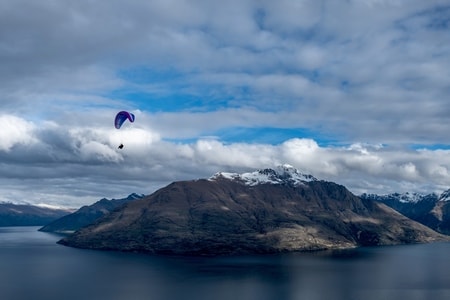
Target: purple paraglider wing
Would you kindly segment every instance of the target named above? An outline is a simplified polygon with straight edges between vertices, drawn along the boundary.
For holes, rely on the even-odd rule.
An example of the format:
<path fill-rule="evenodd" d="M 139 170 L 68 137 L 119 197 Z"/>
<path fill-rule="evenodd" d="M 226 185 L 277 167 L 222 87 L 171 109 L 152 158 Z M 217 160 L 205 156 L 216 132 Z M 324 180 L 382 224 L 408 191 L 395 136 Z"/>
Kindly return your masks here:
<path fill-rule="evenodd" d="M 116 130 L 117 128 L 118 130 L 127 119 L 131 122 L 134 122 L 135 118 L 134 114 L 130 113 L 126 111 L 122 111 L 118 112 L 115 118 L 115 122 L 114 122 Z"/>

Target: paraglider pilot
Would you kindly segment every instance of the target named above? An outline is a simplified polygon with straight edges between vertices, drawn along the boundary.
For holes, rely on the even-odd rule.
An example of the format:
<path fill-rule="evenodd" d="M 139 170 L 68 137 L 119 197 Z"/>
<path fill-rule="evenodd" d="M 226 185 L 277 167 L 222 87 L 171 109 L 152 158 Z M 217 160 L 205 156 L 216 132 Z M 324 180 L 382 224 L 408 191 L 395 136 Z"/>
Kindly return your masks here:
<path fill-rule="evenodd" d="M 118 146 L 118 149 L 122 149 L 124 146 L 125 145 L 121 144 Z"/>

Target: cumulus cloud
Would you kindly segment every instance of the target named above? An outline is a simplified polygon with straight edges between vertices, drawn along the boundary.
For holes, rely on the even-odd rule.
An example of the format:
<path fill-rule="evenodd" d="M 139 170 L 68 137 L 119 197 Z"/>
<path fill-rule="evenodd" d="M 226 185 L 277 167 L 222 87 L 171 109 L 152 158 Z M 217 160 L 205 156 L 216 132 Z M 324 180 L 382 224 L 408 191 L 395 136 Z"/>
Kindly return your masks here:
<path fill-rule="evenodd" d="M 39 127 L 18 117 L 11 117 L 16 124 L 22 124 L 26 134 L 17 135 L 15 131 L 4 131 L 2 139 L 10 142 L 16 136 L 26 136 L 16 140 L 14 146 L 0 148 L 2 163 L 1 184 L 2 200 L 17 201 L 18 192 L 13 190 L 23 184 L 27 185 L 27 201 L 43 203 L 45 197 L 51 205 L 79 206 L 90 197 L 116 196 L 124 193 L 138 192 L 148 194 L 171 181 L 206 178 L 220 171 L 243 172 L 288 163 L 307 173 L 322 179 L 334 181 L 346 185 L 353 193 L 372 192 L 382 193 L 400 191 L 406 188 L 419 192 L 440 191 L 448 187 L 450 180 L 450 150 L 415 150 L 360 143 L 344 146 L 320 146 L 314 139 L 293 138 L 279 144 L 245 143 L 227 143 L 214 138 L 202 138 L 190 143 L 181 143 L 164 140 L 154 131 L 142 127 L 125 129 L 123 136 L 118 130 L 106 128 L 68 127 L 49 122 Z M 122 141 L 125 145 L 123 150 L 116 149 Z"/>
<path fill-rule="evenodd" d="M 0 115 L 0 124 L 2 124 L 2 130 L 0 130 L 0 150 L 10 152 L 11 148 L 18 144 L 29 144 L 35 142 L 35 138 L 34 138 L 32 133 L 35 128 L 33 124 L 15 116 L 4 115 Z"/>

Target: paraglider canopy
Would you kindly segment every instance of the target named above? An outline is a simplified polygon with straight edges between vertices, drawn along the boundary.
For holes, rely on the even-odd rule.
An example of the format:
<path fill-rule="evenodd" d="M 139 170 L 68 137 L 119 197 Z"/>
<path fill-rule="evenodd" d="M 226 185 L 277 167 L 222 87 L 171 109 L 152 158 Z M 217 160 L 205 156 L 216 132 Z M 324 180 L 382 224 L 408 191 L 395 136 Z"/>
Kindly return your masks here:
<path fill-rule="evenodd" d="M 128 118 L 129 122 L 134 122 L 135 118 L 134 114 L 130 113 L 126 111 L 121 111 L 119 112 L 118 112 L 115 118 L 114 124 L 116 129 L 120 129 L 123 123 L 124 123 Z"/>

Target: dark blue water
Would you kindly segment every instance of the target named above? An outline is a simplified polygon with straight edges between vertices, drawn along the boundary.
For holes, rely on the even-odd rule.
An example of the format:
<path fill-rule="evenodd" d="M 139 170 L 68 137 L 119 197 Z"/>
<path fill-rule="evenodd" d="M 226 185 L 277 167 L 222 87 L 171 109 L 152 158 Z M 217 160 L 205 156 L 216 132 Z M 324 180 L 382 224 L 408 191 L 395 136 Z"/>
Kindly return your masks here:
<path fill-rule="evenodd" d="M 0 227 L 0 299 L 7 300 L 33 299 L 38 300 L 69 299 L 124 299 L 128 300 L 141 299 L 230 299 L 234 300 L 245 299 L 263 300 L 268 299 L 303 299 L 307 300 L 324 299 L 337 300 L 406 299 L 410 300 L 421 299 L 450 299 L 450 243 L 369 248 L 337 252 L 218 258 L 186 258 L 162 257 L 137 254 L 74 249 L 56 244 L 59 236 L 37 231 L 38 227 Z"/>

